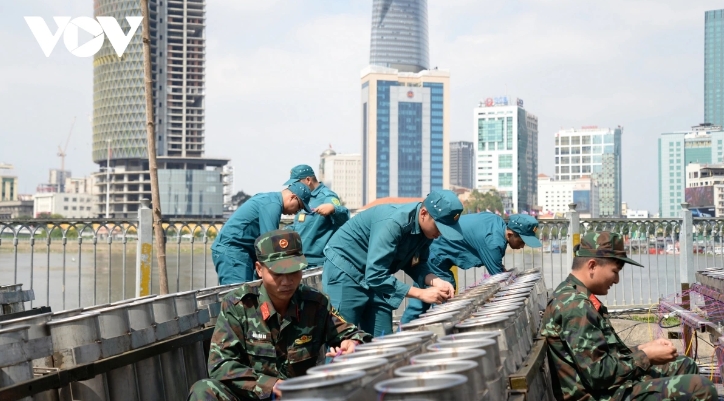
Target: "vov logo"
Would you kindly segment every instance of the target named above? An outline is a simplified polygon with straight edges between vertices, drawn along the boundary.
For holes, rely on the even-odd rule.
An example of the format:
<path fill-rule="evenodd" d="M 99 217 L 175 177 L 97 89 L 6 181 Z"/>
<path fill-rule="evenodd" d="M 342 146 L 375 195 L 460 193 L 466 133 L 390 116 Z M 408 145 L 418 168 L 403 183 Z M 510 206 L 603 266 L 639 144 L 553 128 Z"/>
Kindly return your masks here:
<path fill-rule="evenodd" d="M 59 16 L 53 17 L 58 27 L 54 35 L 43 18 L 35 16 L 24 17 L 33 34 L 40 46 L 46 57 L 49 57 L 57 44 L 61 35 L 67 49 L 74 55 L 80 57 L 90 57 L 97 53 L 103 45 L 105 36 L 107 36 L 118 57 L 122 56 L 136 31 L 139 27 L 143 17 L 139 16 L 125 17 L 130 26 L 128 34 L 124 34 L 117 20 L 112 17 L 100 16 L 95 19 L 88 17 L 78 17 L 71 20 L 71 17 Z M 85 44 L 79 46 L 78 41 L 79 28 L 95 36 Z"/>

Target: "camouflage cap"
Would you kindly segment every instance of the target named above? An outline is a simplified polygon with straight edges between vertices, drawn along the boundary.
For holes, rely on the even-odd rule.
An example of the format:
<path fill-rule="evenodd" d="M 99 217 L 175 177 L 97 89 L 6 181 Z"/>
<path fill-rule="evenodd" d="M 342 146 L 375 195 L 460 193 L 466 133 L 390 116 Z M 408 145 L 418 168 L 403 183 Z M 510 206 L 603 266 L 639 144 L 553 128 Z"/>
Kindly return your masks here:
<path fill-rule="evenodd" d="M 590 232 L 584 235 L 582 239 L 579 248 L 575 251 L 575 256 L 580 257 L 605 258 L 614 258 L 625 262 L 631 264 L 643 267 L 643 265 L 627 257 L 624 247 L 624 241 L 620 234 L 605 231 L 600 232 Z"/>
<path fill-rule="evenodd" d="M 256 240 L 254 246 L 258 261 L 267 267 L 273 272 L 279 274 L 284 274 L 293 273 L 304 269 L 308 265 L 305 257 L 302 252 L 302 242 L 300 236 L 296 231 L 288 230 L 274 230 L 261 235 Z"/>

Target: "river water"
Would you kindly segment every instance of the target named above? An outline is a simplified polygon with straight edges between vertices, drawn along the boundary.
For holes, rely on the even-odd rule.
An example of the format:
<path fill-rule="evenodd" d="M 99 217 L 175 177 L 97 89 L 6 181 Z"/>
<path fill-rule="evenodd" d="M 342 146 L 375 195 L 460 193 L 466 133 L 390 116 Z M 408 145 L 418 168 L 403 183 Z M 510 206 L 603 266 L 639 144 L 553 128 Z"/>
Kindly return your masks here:
<path fill-rule="evenodd" d="M 135 244 L 129 244 L 125 253 L 116 245 L 111 253 L 105 244 L 99 245 L 95 253 L 86 249 L 79 255 L 77 249 L 68 248 L 66 254 L 52 250 L 49 254 L 44 246 L 37 248 L 34 253 L 20 250 L 17 255 L 17 283 L 23 283 L 23 289 L 34 289 L 35 299 L 32 306 L 50 305 L 54 311 L 117 301 L 126 298 L 134 297 L 135 271 Z M 644 264 L 644 268 L 628 265 L 622 271 L 619 282 L 602 301 L 611 309 L 626 307 L 648 307 L 658 302 L 658 297 L 669 297 L 679 291 L 680 285 L 679 275 L 680 255 L 665 255 L 633 254 L 632 258 Z M 193 258 L 190 246 L 178 248 L 172 243 L 167 252 L 167 260 L 169 287 L 172 292 L 213 286 L 217 284 L 217 278 L 208 248 L 205 257 L 203 243 L 193 246 Z M 571 271 L 566 261 L 567 253 L 548 253 L 526 251 L 508 251 L 505 258 L 505 266 L 509 269 L 514 267 L 520 270 L 542 267 L 547 287 L 554 288 Z M 15 283 L 15 255 L 4 246 L 0 255 L 0 285 Z M 694 270 L 700 270 L 707 267 L 724 266 L 724 255 L 694 255 Z M 483 278 L 484 268 L 461 271 L 460 276 L 461 285 L 469 286 Z M 154 254 L 153 265 L 152 293 L 158 293 L 157 264 Z M 65 275 L 65 291 L 62 283 Z"/>

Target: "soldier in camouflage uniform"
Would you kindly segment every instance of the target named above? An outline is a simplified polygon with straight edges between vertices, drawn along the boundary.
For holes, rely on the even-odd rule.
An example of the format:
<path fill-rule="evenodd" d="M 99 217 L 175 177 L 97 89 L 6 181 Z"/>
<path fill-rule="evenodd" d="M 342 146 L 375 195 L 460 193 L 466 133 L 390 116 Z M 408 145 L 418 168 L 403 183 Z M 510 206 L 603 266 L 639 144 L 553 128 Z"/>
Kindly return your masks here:
<path fill-rule="evenodd" d="M 268 400 L 273 393 L 282 396 L 275 385 L 284 379 L 304 375 L 307 369 L 316 365 L 320 350 L 323 345 L 332 347 L 327 356 L 354 352 L 355 345 L 361 342 L 371 341 L 371 335 L 358 330 L 356 326 L 348 323 L 332 308 L 326 295 L 312 288 L 301 285 L 302 271 L 307 265 L 299 233 L 287 230 L 275 230 L 260 236 L 255 242 L 256 255 L 258 260 L 255 264 L 256 271 L 262 279 L 261 286 L 251 283 L 243 285 L 224 298 L 211 343 L 208 363 L 210 379 L 205 379 L 193 384 L 188 400 Z"/>
<path fill-rule="evenodd" d="M 610 287 L 619 281 L 618 274 L 626 263 L 642 266 L 626 256 L 621 235 L 608 232 L 587 233 L 576 248 L 571 274 L 558 286 L 547 306 L 542 322 L 542 334 L 547 339 L 549 364 L 551 368 L 554 394 L 558 400 L 681 400 L 717 400 L 717 393 L 712 382 L 699 374 L 698 367 L 692 359 L 678 355 L 675 346 L 668 340 L 660 339 L 634 347 L 626 346 L 610 325 L 607 309 L 596 296 L 606 295 Z"/>

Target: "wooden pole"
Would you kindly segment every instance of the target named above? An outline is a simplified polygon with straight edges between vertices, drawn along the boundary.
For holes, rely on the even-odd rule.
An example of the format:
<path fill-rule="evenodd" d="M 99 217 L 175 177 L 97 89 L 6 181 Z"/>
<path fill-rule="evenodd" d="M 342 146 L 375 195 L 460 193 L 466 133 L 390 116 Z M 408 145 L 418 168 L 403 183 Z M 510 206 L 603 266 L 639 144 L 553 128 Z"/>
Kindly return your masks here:
<path fill-rule="evenodd" d="M 151 186 L 153 223 L 157 253 L 160 294 L 168 294 L 168 282 L 166 262 L 166 253 L 164 233 L 162 225 L 162 214 L 160 206 L 160 198 L 157 169 L 154 111 L 152 71 L 151 65 L 150 42 L 150 26 L 148 0 L 140 0 L 141 11 L 143 19 L 142 26 L 143 56 L 145 89 L 146 109 L 146 118 L 148 153 Z"/>

